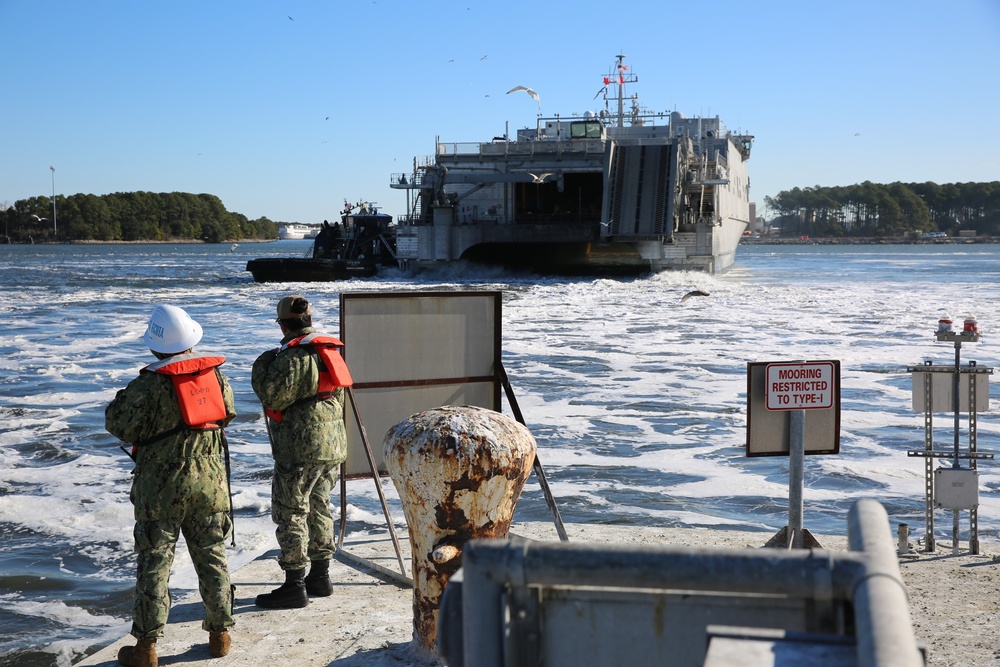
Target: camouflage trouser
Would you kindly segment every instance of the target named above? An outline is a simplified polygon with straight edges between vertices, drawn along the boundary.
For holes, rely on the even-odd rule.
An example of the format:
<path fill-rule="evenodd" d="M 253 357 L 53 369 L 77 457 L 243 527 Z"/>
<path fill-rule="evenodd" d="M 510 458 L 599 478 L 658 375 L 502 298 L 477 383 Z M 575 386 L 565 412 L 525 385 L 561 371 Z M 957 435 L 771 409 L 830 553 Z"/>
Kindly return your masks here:
<path fill-rule="evenodd" d="M 170 606 L 168 579 L 179 535 L 183 533 L 199 582 L 199 591 L 205 607 L 205 618 L 201 627 L 209 632 L 231 628 L 235 623 L 233 616 L 233 593 L 230 583 L 225 545 L 225 537 L 233 527 L 228 513 L 217 513 L 211 515 L 152 521 L 137 521 L 134 530 L 135 545 L 138 556 L 136 595 L 132 614 L 133 622 L 131 634 L 138 639 L 154 639 L 162 637 Z"/>
<path fill-rule="evenodd" d="M 283 570 L 302 570 L 315 560 L 329 560 L 334 552 L 334 522 L 330 508 L 330 495 L 338 474 L 339 464 L 330 460 L 296 466 L 287 466 L 276 463 L 272 487 L 272 518 L 276 525 L 276 536 L 281 552 L 279 563 Z"/>

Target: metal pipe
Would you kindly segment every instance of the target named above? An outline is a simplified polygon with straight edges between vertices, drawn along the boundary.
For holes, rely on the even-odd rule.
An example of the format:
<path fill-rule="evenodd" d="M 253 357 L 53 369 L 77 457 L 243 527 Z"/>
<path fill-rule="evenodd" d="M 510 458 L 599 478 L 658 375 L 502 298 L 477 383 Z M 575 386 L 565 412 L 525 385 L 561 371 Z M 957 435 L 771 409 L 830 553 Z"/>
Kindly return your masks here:
<path fill-rule="evenodd" d="M 888 518 L 884 508 L 874 499 L 861 499 L 852 506 L 848 515 L 848 536 L 850 550 L 864 552 L 866 566 L 858 572 L 851 596 L 855 615 L 855 628 L 857 647 L 858 667 L 922 667 L 924 663 L 914 636 L 905 587 L 899 569 L 897 556 L 891 547 L 892 541 L 887 538 Z"/>
<path fill-rule="evenodd" d="M 883 507 L 874 500 L 861 500 L 852 507 L 847 521 L 851 552 L 829 552 L 822 550 L 698 549 L 664 546 L 626 547 L 622 545 L 491 540 L 471 540 L 463 553 L 462 612 L 462 664 L 502 666 L 505 648 L 505 597 L 508 586 L 514 590 L 566 586 L 602 587 L 763 594 L 808 600 L 845 600 L 853 603 L 857 667 L 922 667 L 923 663 L 913 632 L 905 590 L 891 539 L 887 539 L 888 518 Z"/>
<path fill-rule="evenodd" d="M 792 548 L 799 549 L 803 548 L 803 504 L 805 432 L 805 410 L 792 410 L 789 414 L 789 517 L 788 523 Z"/>
<path fill-rule="evenodd" d="M 953 470 L 961 468 L 960 459 L 960 392 L 961 378 L 960 357 L 961 341 L 956 340 L 954 344 L 955 352 L 955 365 L 953 381 L 954 432 L 953 443 L 954 451 Z M 960 521 L 959 510 L 955 509 L 952 513 L 952 552 L 954 556 L 959 553 L 960 531 Z"/>
<path fill-rule="evenodd" d="M 954 455 L 953 468 L 960 468 L 960 380 L 961 376 L 960 361 L 960 357 L 961 341 L 955 341 L 954 345 L 955 349 L 955 367 L 953 381 L 954 432 Z"/>
<path fill-rule="evenodd" d="M 467 544 L 464 556 L 483 569 L 483 575 L 493 581 L 540 587 L 577 585 L 583 580 L 590 586 L 669 589 L 793 595 L 797 597 L 845 597 L 853 584 L 853 573 L 838 577 L 832 553 L 825 550 L 800 550 L 697 548 L 651 545 L 584 544 L 539 542 L 526 542 L 517 548 L 505 540 L 477 540 Z M 846 553 L 837 555 L 837 561 L 864 562 L 859 554 Z M 470 580 L 467 567 L 466 586 Z"/>
<path fill-rule="evenodd" d="M 904 523 L 900 523 L 898 526 L 897 535 L 898 539 L 897 550 L 897 555 L 906 555 L 909 551 L 909 544 L 908 539 L 909 531 L 908 524 Z"/>

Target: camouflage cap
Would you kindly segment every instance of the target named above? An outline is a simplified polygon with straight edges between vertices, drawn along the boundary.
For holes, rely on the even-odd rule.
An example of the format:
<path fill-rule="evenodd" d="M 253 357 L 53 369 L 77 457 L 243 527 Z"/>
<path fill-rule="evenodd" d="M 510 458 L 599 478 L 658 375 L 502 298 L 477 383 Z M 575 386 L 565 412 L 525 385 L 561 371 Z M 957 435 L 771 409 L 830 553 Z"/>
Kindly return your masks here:
<path fill-rule="evenodd" d="M 311 308 L 309 302 L 301 295 L 296 294 L 288 296 L 280 300 L 277 305 L 277 317 L 279 320 L 283 319 L 300 318 L 311 314 Z"/>

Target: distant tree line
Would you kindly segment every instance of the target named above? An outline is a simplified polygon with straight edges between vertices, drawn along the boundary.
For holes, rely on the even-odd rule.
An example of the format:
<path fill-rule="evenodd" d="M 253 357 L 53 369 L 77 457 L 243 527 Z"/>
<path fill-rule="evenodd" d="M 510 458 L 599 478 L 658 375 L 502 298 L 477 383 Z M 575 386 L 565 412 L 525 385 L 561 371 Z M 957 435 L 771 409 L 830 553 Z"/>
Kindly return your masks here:
<path fill-rule="evenodd" d="M 874 237 L 891 238 L 930 232 L 945 232 L 950 236 L 957 236 L 961 230 L 973 230 L 979 235 L 1000 235 L 1000 182 L 939 184 L 933 182 L 877 184 L 866 181 L 852 186 L 795 188 L 772 197 L 765 197 L 765 203 L 772 213 L 771 226 L 780 227 L 782 235 L 828 237 Z"/>
<path fill-rule="evenodd" d="M 277 224 L 264 217 L 252 221 L 242 214 L 228 211 L 218 197 L 210 194 L 140 192 L 101 195 L 79 194 L 55 197 L 56 219 L 53 223 L 53 205 L 51 197 L 41 196 L 18 201 L 0 213 L 4 234 L 13 243 L 54 241 L 148 241 L 197 240 L 214 243 L 247 239 L 277 239 Z"/>

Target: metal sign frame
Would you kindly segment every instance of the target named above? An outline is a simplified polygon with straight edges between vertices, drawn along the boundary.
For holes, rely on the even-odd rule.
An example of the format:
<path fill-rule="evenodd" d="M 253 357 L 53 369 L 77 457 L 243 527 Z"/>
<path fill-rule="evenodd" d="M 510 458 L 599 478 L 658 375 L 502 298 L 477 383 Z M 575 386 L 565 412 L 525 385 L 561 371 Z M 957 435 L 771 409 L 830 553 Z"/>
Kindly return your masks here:
<path fill-rule="evenodd" d="M 501 360 L 502 293 L 498 291 L 408 291 L 341 293 L 340 298 L 340 338 L 345 343 L 344 354 L 354 380 L 353 388 L 359 411 L 366 416 L 366 429 L 376 437 L 376 446 L 372 452 L 379 475 L 387 476 L 381 447 L 382 437 L 393 425 L 417 412 L 446 405 L 471 405 L 501 411 L 501 383 L 496 372 Z M 343 470 L 347 479 L 365 478 L 372 475 L 359 428 L 348 424 L 348 456 Z"/>
<path fill-rule="evenodd" d="M 338 551 L 342 556 L 400 580 L 399 574 L 347 552 L 342 548 L 346 527 L 347 501 L 346 480 L 372 477 L 377 489 L 399 563 L 403 582 L 410 584 L 381 485 L 381 477 L 388 477 L 381 444 L 390 427 L 418 412 L 446 405 L 471 405 L 502 412 L 502 398 L 505 394 L 517 421 L 525 424 L 501 359 L 502 292 L 501 291 L 427 291 L 340 293 L 340 336 L 355 385 L 347 390 L 355 420 L 347 420 L 348 440 L 347 459 L 341 467 L 341 512 Z M 534 470 L 553 516 L 561 541 L 568 539 L 536 450 Z M 378 447 L 373 448 L 368 437 L 369 429 L 376 435 Z M 368 427 L 362 422 L 361 413 L 367 414 Z"/>
<path fill-rule="evenodd" d="M 470 292 L 398 292 L 340 293 L 340 336 L 354 383 L 347 392 L 355 420 L 347 420 L 347 458 L 341 466 L 340 483 L 341 512 L 337 549 L 338 556 L 373 569 L 411 586 L 380 479 L 387 475 L 382 447 L 372 448 L 367 432 L 373 423 L 379 444 L 391 426 L 419 411 L 449 404 L 477 405 L 500 411 L 500 380 L 495 370 L 500 364 L 501 293 L 496 291 Z M 399 573 L 343 549 L 347 518 L 347 480 L 371 477 L 374 481 L 398 561 Z M 368 428 L 361 419 L 362 411 L 371 416 Z"/>
<path fill-rule="evenodd" d="M 827 409 L 833 407 L 833 386 L 834 364 L 829 361 L 800 363 L 796 362 L 784 362 L 767 364 L 765 368 L 766 384 L 765 382 L 766 410 L 800 410 Z"/>
<path fill-rule="evenodd" d="M 779 410 L 768 409 L 766 405 L 766 370 L 769 365 L 787 364 L 800 365 L 831 364 L 833 372 L 832 407 L 806 410 L 804 416 L 805 455 L 839 455 L 840 440 L 841 396 L 840 360 L 818 360 L 793 362 L 782 361 L 766 362 L 751 362 L 747 364 L 747 398 L 748 402 L 745 452 L 747 457 L 770 456 L 788 456 L 790 452 L 790 414 L 803 408 L 797 406 Z"/>

